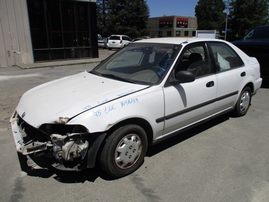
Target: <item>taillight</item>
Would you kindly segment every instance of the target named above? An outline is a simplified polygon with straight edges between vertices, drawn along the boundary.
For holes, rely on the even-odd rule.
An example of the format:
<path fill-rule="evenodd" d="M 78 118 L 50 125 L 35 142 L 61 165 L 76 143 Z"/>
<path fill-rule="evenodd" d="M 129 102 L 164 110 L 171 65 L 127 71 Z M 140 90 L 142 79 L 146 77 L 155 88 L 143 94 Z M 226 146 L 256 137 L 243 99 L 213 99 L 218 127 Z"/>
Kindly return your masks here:
<path fill-rule="evenodd" d="M 122 40 L 120 40 L 120 45 L 122 42 Z"/>

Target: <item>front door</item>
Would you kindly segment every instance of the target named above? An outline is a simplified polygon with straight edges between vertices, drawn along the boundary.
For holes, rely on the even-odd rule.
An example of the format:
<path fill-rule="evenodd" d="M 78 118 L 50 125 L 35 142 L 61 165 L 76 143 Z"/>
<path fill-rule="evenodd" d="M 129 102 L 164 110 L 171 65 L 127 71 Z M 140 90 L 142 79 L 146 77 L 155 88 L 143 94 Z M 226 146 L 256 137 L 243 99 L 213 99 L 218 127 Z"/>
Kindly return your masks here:
<path fill-rule="evenodd" d="M 182 52 L 180 59 L 180 63 L 181 65 L 179 70 L 187 70 L 193 72 L 196 78 L 194 82 L 180 84 L 164 87 L 165 105 L 165 121 L 164 134 L 168 136 L 170 132 L 171 133 L 184 128 L 213 114 L 215 109 L 215 101 L 217 90 L 217 80 L 216 76 L 213 72 L 213 70 L 205 44 L 201 43 L 197 43 L 197 44 L 186 47 Z"/>

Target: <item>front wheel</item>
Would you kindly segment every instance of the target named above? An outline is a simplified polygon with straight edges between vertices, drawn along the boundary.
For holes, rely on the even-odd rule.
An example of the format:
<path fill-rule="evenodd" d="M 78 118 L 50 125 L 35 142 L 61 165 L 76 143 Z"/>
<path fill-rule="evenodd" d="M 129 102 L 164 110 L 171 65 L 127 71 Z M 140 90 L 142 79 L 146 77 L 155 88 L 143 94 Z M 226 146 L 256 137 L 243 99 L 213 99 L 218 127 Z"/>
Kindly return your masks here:
<path fill-rule="evenodd" d="M 137 125 L 130 124 L 123 126 L 116 130 L 106 139 L 105 144 L 101 153 L 100 160 L 100 164 L 104 171 L 110 175 L 117 178 L 122 177 L 129 174 L 133 172 L 140 167 L 144 160 L 145 155 L 147 150 L 148 144 L 147 136 L 143 128 Z"/>
<path fill-rule="evenodd" d="M 239 117 L 240 116 L 244 116 L 247 112 L 250 106 L 251 102 L 251 89 L 249 87 L 245 87 L 241 93 L 239 98 L 235 106 L 234 112 L 234 116 L 235 115 Z"/>

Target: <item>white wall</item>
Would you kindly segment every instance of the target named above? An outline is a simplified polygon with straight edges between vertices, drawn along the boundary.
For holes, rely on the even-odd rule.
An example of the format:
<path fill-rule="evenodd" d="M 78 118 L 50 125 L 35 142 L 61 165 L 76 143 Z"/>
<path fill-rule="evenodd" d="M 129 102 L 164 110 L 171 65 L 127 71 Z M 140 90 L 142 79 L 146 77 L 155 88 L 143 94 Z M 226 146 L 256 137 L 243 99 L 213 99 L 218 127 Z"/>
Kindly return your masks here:
<path fill-rule="evenodd" d="M 0 0 L 0 67 L 6 67 L 23 64 L 28 64 L 33 63 L 33 56 L 31 40 L 30 32 L 28 15 L 27 6 L 26 0 Z"/>

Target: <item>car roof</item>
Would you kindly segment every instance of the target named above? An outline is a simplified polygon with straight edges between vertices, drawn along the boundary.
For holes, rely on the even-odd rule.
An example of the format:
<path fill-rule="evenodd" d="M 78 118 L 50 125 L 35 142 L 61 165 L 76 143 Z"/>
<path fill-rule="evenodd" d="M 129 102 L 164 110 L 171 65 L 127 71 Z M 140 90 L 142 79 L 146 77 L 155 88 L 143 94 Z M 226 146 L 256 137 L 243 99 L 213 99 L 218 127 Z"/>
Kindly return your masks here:
<path fill-rule="evenodd" d="M 224 41 L 219 39 L 203 38 L 194 38 L 196 37 L 191 38 L 175 37 L 165 37 L 161 38 L 157 38 L 143 39 L 144 40 L 133 42 L 136 43 L 165 43 L 174 44 L 178 44 L 187 43 L 185 44 L 196 42 L 212 41 L 219 42 L 224 42 Z"/>
<path fill-rule="evenodd" d="M 269 26 L 269 25 L 264 25 L 262 26 L 253 27 L 255 28 L 253 29 L 258 28 L 268 28 Z"/>
<path fill-rule="evenodd" d="M 249 31 L 246 35 L 253 30 L 261 30 L 259 31 L 268 30 L 269 28 L 269 26 L 267 25 L 263 26 L 259 26 L 255 27 Z"/>
<path fill-rule="evenodd" d="M 127 36 L 129 35 L 124 35 L 114 34 L 110 35 L 113 36 Z"/>

